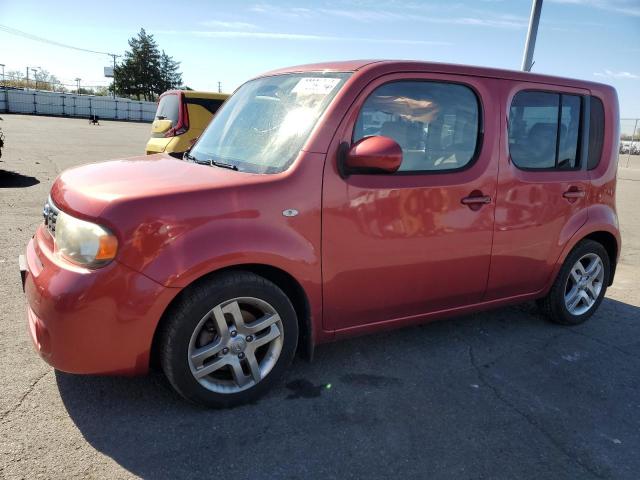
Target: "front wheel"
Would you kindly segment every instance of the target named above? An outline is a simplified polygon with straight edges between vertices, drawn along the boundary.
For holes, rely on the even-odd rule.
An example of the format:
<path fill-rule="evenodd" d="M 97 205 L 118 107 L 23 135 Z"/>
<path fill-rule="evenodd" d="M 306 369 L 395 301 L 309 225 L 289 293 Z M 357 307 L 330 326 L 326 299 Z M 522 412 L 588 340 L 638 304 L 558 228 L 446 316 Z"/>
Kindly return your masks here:
<path fill-rule="evenodd" d="M 607 252 L 600 243 L 590 240 L 583 240 L 572 251 L 566 259 L 548 295 L 538 302 L 544 314 L 554 322 L 567 325 L 576 325 L 584 322 L 593 314 L 603 300 L 610 277 L 610 262 Z"/>
<path fill-rule="evenodd" d="M 165 317 L 160 338 L 162 368 L 173 387 L 184 397 L 196 403 L 212 407 L 227 407 L 253 401 L 266 391 L 283 373 L 292 360 L 297 346 L 298 326 L 295 310 L 287 296 L 272 282 L 249 272 L 234 272 L 221 275 L 187 290 Z"/>

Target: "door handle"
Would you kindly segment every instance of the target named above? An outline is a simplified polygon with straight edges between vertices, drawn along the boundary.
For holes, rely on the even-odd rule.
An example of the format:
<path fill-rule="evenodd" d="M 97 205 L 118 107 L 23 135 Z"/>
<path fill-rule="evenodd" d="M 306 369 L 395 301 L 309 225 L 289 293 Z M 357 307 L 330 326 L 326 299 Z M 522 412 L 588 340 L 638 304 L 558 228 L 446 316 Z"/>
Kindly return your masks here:
<path fill-rule="evenodd" d="M 470 210 L 474 211 L 478 211 L 484 205 L 491 203 L 491 197 L 482 194 L 482 192 L 478 190 L 475 190 L 470 193 L 470 195 L 461 199 L 461 203 L 467 206 Z"/>
<path fill-rule="evenodd" d="M 568 190 L 563 193 L 563 197 L 567 199 L 573 199 L 573 200 L 585 197 L 586 193 L 584 190 L 572 189 Z"/>
<path fill-rule="evenodd" d="M 460 200 L 463 205 L 473 206 L 471 205 L 478 206 L 491 203 L 491 197 L 489 196 L 479 195 L 481 196 L 471 196 L 465 197 Z"/>

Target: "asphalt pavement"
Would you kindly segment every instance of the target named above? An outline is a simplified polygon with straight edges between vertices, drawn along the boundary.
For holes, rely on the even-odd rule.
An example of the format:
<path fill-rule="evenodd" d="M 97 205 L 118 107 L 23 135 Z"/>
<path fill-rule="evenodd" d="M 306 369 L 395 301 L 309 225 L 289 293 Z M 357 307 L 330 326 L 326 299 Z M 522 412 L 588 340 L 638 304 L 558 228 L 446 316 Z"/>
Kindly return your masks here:
<path fill-rule="evenodd" d="M 95 127 L 83 120 L 1 114 L 7 145 L 0 163 L 0 427 L 0 478 L 300 478 L 539 479 L 638 478 L 640 465 L 640 292 L 637 285 L 640 267 L 640 161 L 631 158 L 630 167 L 619 169 L 618 203 L 624 242 L 616 283 L 594 317 L 584 325 L 568 328 L 548 323 L 531 303 L 320 346 L 312 363 L 297 359 L 283 381 L 258 403 L 228 410 L 206 410 L 190 405 L 177 396 L 160 373 L 137 378 L 75 376 L 54 371 L 35 354 L 26 331 L 24 298 L 20 286 L 17 259 L 41 219 L 42 206 L 57 173 L 77 164 L 142 154 L 150 125 L 107 121 Z"/>

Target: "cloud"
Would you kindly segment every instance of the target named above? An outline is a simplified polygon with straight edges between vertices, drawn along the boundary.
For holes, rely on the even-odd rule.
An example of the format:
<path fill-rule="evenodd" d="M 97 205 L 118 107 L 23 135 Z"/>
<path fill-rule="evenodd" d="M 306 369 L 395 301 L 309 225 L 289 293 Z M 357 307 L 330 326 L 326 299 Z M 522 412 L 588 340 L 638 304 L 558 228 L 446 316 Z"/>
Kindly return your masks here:
<path fill-rule="evenodd" d="M 397 11 L 381 8 L 341 9 L 333 8 L 286 8 L 276 5 L 262 3 L 249 8 L 252 12 L 283 19 L 306 19 L 331 16 L 338 18 L 342 18 L 361 23 L 400 22 L 442 24 L 511 29 L 525 29 L 528 25 L 528 18 L 513 15 L 499 14 L 481 14 L 473 9 L 467 11 L 475 14 L 464 16 L 447 16 L 425 15 L 418 12 L 418 8 L 412 4 L 400 5 L 395 3 L 387 6 L 397 6 Z M 423 13 L 426 7 L 422 6 L 420 9 Z"/>
<path fill-rule="evenodd" d="M 219 31 L 201 30 L 184 32 L 176 31 L 162 31 L 161 33 L 173 34 L 174 33 L 187 33 L 201 37 L 216 38 L 249 38 L 260 39 L 283 40 L 318 41 L 347 41 L 371 43 L 403 44 L 410 45 L 438 45 L 442 46 L 451 45 L 453 43 L 442 41 L 419 40 L 405 39 L 395 39 L 364 37 L 348 37 L 325 35 L 307 34 L 284 32 L 260 32 L 238 31 Z"/>
<path fill-rule="evenodd" d="M 246 22 L 232 21 L 206 20 L 200 23 L 203 26 L 213 28 L 217 28 L 239 30 L 251 30 L 259 28 L 254 24 Z"/>
<path fill-rule="evenodd" d="M 514 16 L 503 15 L 495 18 L 486 18 L 466 17 L 445 19 L 440 23 L 448 23 L 460 25 L 467 25 L 497 28 L 509 28 L 516 29 L 527 28 L 528 24 L 528 20 L 524 18 L 521 18 Z M 437 23 L 437 19 L 432 19 Z"/>
<path fill-rule="evenodd" d="M 608 78 L 623 79 L 640 79 L 640 75 L 639 75 L 624 71 L 617 71 L 619 72 L 609 70 L 605 70 L 602 72 L 595 72 L 594 75 L 600 77 Z"/>
<path fill-rule="evenodd" d="M 249 11 L 256 13 L 292 19 L 309 18 L 314 15 L 312 9 L 300 7 L 293 7 L 287 8 L 269 4 L 263 3 L 261 4 L 256 4 L 249 8 Z"/>
<path fill-rule="evenodd" d="M 591 7 L 616 13 L 634 16 L 640 16 L 640 7 L 637 0 L 548 0 L 553 3 L 575 5 L 587 7 Z"/>

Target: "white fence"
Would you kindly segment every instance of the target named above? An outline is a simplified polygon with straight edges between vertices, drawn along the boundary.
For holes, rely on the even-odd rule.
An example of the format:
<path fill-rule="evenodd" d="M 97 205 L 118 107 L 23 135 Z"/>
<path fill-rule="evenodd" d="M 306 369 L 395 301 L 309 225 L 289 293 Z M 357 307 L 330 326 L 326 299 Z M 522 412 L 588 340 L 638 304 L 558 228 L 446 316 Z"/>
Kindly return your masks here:
<path fill-rule="evenodd" d="M 0 112 L 63 116 L 87 118 L 96 115 L 101 119 L 124 120 L 150 122 L 154 119 L 156 108 L 156 102 L 135 101 L 130 99 L 88 95 L 81 95 L 66 93 L 5 88 L 0 87 Z"/>

